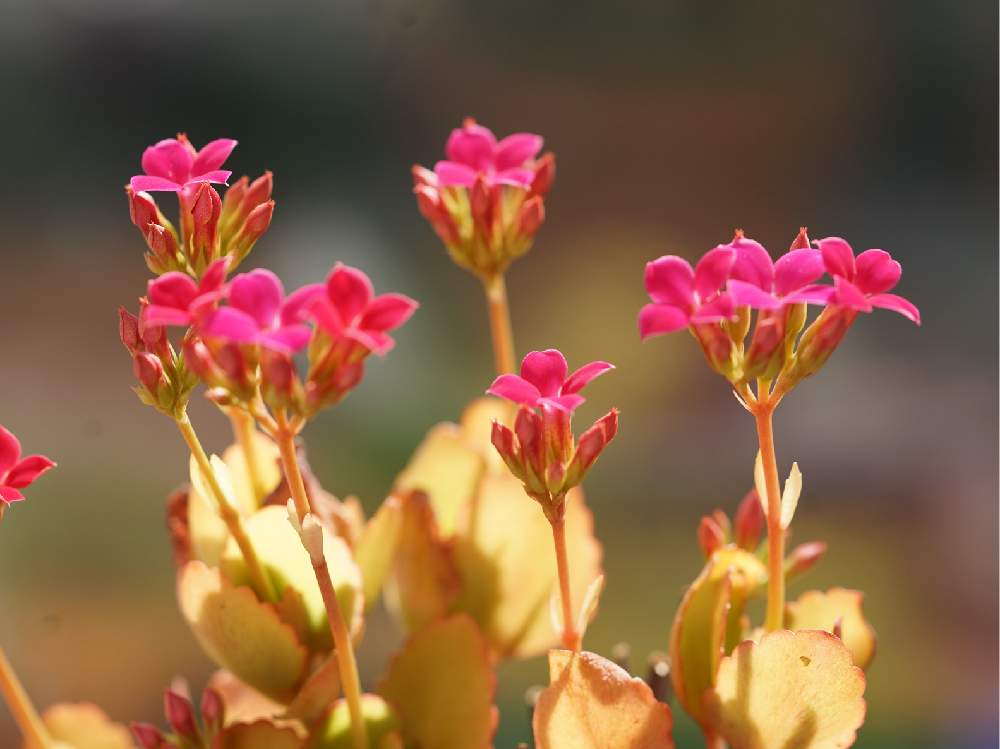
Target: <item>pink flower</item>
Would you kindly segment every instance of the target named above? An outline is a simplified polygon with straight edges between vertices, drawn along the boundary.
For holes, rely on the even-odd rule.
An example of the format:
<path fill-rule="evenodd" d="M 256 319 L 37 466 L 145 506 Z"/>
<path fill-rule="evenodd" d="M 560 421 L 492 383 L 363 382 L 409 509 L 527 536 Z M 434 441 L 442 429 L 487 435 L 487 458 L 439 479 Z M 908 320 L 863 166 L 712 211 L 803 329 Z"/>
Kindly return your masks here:
<path fill-rule="evenodd" d="M 193 183 L 208 182 L 226 184 L 232 172 L 220 169 L 238 142 L 231 139 L 219 139 L 211 141 L 198 152 L 183 134 L 175 138 L 162 140 L 145 150 L 142 157 L 142 167 L 145 174 L 132 177 L 130 185 L 133 191 L 171 191 L 176 192 Z"/>
<path fill-rule="evenodd" d="M 528 133 L 515 133 L 504 138 L 498 142 L 493 132 L 468 118 L 461 127 L 453 130 L 446 144 L 446 153 L 449 160 L 439 161 L 435 166 L 434 171 L 441 186 L 455 185 L 469 187 L 473 185 L 478 175 L 482 174 L 488 183 L 530 188 L 535 178 L 536 170 L 525 166 L 534 159 L 544 143 L 541 136 Z"/>
<path fill-rule="evenodd" d="M 196 283 L 189 275 L 179 272 L 168 272 L 148 283 L 148 303 L 143 310 L 144 324 L 158 326 L 178 325 L 187 326 L 210 310 L 224 294 L 224 284 L 229 258 L 225 257 L 217 260 L 208 267 L 200 282 Z"/>
<path fill-rule="evenodd" d="M 311 336 L 311 330 L 304 322 L 304 312 L 314 299 L 323 292 L 320 284 L 308 285 L 285 297 L 282 283 L 274 273 L 265 269 L 256 269 L 233 278 L 228 287 L 228 306 L 219 308 L 204 317 L 197 328 L 201 334 L 226 340 L 238 344 L 257 344 L 284 353 L 294 353 L 305 347 Z"/>
<path fill-rule="evenodd" d="M 31 484 L 42 474 L 56 465 L 53 461 L 43 455 L 31 455 L 21 458 L 21 446 L 17 438 L 5 428 L 0 425 L 0 501 L 6 505 L 26 499 L 20 490 Z"/>
<path fill-rule="evenodd" d="M 642 339 L 675 331 L 693 324 L 712 323 L 735 318 L 735 305 L 731 295 L 721 289 L 728 277 L 736 259 L 736 253 L 731 247 L 719 246 L 705 254 L 694 269 L 686 260 L 676 256 L 664 256 L 646 264 L 645 285 L 652 302 L 643 307 L 639 316 L 639 328 Z"/>
<path fill-rule="evenodd" d="M 830 287 L 813 284 L 826 272 L 820 251 L 812 249 L 792 249 L 773 263 L 765 248 L 756 241 L 743 237 L 741 231 L 729 246 L 736 254 L 730 273 L 727 289 L 735 304 L 763 310 L 777 310 L 788 304 L 803 303 L 825 304 L 829 299 Z"/>
<path fill-rule="evenodd" d="M 392 293 L 375 296 L 372 284 L 367 275 L 358 269 L 338 263 L 331 271 L 326 281 L 325 290 L 311 299 L 307 310 L 319 326 L 335 340 L 349 340 L 357 343 L 370 352 L 380 355 L 387 353 L 394 345 L 394 340 L 386 333 L 403 325 L 418 307 L 418 303 L 405 295 Z"/>
<path fill-rule="evenodd" d="M 554 349 L 530 352 L 524 359 L 521 366 L 521 375 L 505 374 L 498 377 L 486 392 L 529 407 L 553 408 L 570 414 L 586 400 L 578 393 L 584 386 L 598 376 L 614 368 L 612 364 L 602 361 L 594 361 L 578 369 L 567 377 L 568 365 L 562 353 Z"/>
<path fill-rule="evenodd" d="M 882 308 L 895 311 L 919 325 L 920 321 L 920 312 L 909 300 L 894 294 L 886 293 L 896 286 L 902 274 L 901 265 L 886 252 L 879 249 L 870 249 L 855 257 L 851 247 L 843 238 L 829 237 L 815 242 L 821 252 L 826 271 L 834 278 L 834 286 L 829 292 L 829 302 L 852 310 L 869 312 L 874 308 Z"/>

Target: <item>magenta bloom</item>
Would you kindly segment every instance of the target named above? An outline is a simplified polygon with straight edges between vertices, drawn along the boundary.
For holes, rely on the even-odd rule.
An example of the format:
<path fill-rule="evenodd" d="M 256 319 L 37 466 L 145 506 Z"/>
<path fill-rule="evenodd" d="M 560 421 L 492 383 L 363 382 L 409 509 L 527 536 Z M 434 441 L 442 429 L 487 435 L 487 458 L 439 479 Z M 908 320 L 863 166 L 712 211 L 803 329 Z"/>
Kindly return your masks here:
<path fill-rule="evenodd" d="M 218 308 L 200 320 L 198 329 L 201 334 L 239 344 L 258 344 L 282 353 L 294 353 L 307 346 L 312 330 L 303 322 L 305 311 L 314 299 L 323 292 L 320 284 L 308 285 L 285 297 L 282 283 L 274 273 L 265 269 L 256 269 L 233 278 L 228 287 L 228 306 Z"/>
<path fill-rule="evenodd" d="M 562 353 L 554 349 L 542 351 L 532 351 L 522 360 L 521 375 L 505 374 L 496 378 L 487 393 L 530 407 L 552 408 L 571 413 L 586 400 L 578 393 L 588 382 L 615 367 L 606 361 L 595 361 L 583 366 L 567 376 L 568 366 Z"/>
<path fill-rule="evenodd" d="M 176 192 L 193 183 L 208 182 L 226 184 L 232 172 L 220 169 L 238 142 L 231 139 L 219 139 L 209 142 L 198 152 L 184 136 L 176 138 L 162 140 L 144 151 L 141 161 L 144 175 L 133 176 L 130 183 L 133 191 L 169 191 Z"/>
<path fill-rule="evenodd" d="M 664 256 L 646 264 L 645 285 L 652 302 L 643 307 L 639 316 L 639 326 L 642 339 L 679 330 L 692 324 L 713 323 L 734 318 L 736 306 L 730 294 L 722 290 L 736 259 L 736 252 L 729 246 L 719 246 L 705 254 L 694 269 L 685 259 L 675 256 Z"/>
<path fill-rule="evenodd" d="M 755 309 L 776 310 L 786 305 L 805 302 L 825 305 L 829 300 L 830 287 L 813 284 L 825 273 L 822 253 L 813 249 L 792 249 L 773 263 L 765 248 L 756 241 L 739 236 L 729 246 L 736 253 L 726 289 L 737 306 L 748 306 Z"/>
<path fill-rule="evenodd" d="M 826 271 L 834 278 L 835 285 L 829 292 L 829 302 L 856 311 L 870 312 L 874 308 L 882 308 L 895 311 L 919 325 L 921 320 L 919 310 L 907 299 L 887 292 L 896 286 L 902 274 L 901 265 L 886 252 L 879 249 L 870 249 L 855 257 L 851 247 L 843 238 L 829 237 L 815 242 L 821 252 Z"/>
<path fill-rule="evenodd" d="M 148 282 L 148 296 L 149 304 L 144 307 L 143 320 L 146 325 L 160 326 L 181 325 L 186 326 L 191 324 L 211 309 L 224 294 L 224 284 L 229 258 L 225 257 L 213 262 L 206 270 L 200 282 L 196 284 L 189 275 L 179 272 L 168 272 Z"/>
<path fill-rule="evenodd" d="M 372 284 L 367 275 L 358 269 L 339 263 L 331 271 L 326 281 L 325 290 L 311 299 L 308 310 L 319 326 L 335 340 L 348 340 L 356 342 L 372 353 L 384 355 L 396 344 L 387 332 L 403 325 L 418 307 L 418 303 L 405 295 L 392 293 L 375 296 Z"/>
<path fill-rule="evenodd" d="M 462 127 L 453 130 L 446 144 L 446 154 L 449 160 L 439 161 L 435 166 L 434 171 L 442 187 L 454 185 L 471 187 L 481 173 L 488 184 L 499 184 L 525 188 L 531 187 L 536 170 L 526 167 L 527 163 L 535 158 L 544 143 L 541 136 L 528 133 L 515 133 L 504 138 L 498 142 L 493 132 L 470 119 L 465 121 Z"/>
<path fill-rule="evenodd" d="M 4 427 L 0 425 L 0 501 L 6 505 L 26 499 L 20 490 L 28 486 L 43 473 L 56 465 L 53 461 L 43 455 L 31 455 L 21 458 L 21 446 L 17 438 Z"/>

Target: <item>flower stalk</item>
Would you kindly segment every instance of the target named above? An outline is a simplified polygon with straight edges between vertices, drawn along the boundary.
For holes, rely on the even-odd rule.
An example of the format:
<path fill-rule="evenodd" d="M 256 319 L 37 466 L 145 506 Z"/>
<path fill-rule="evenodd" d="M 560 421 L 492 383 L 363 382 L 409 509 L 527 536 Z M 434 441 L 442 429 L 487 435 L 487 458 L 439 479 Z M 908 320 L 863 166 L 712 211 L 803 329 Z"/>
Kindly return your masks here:
<path fill-rule="evenodd" d="M 767 631 L 774 631 L 783 627 L 785 598 L 784 551 L 784 531 L 781 526 L 781 490 L 775 453 L 772 418 L 776 403 L 768 399 L 765 389 L 759 393 L 757 404 L 753 408 L 757 431 L 762 464 L 763 464 L 767 497 L 768 565 L 768 579 L 765 627 Z"/>
<path fill-rule="evenodd" d="M 9 707 L 12 714 L 26 741 L 27 749 L 53 749 L 54 743 L 21 683 L 13 669 L 2 648 L 0 648 L 0 690 Z"/>
<path fill-rule="evenodd" d="M 562 641 L 565 648 L 575 651 L 579 651 L 581 647 L 581 638 L 575 627 L 575 619 L 572 608 L 572 603 L 565 529 L 565 505 L 562 504 L 558 516 L 550 521 L 552 529 L 559 584 L 559 591 L 562 615 Z"/>
<path fill-rule="evenodd" d="M 490 326 L 497 375 L 512 373 L 516 370 L 515 352 L 509 306 L 504 274 L 500 272 L 483 278 L 489 314 Z"/>

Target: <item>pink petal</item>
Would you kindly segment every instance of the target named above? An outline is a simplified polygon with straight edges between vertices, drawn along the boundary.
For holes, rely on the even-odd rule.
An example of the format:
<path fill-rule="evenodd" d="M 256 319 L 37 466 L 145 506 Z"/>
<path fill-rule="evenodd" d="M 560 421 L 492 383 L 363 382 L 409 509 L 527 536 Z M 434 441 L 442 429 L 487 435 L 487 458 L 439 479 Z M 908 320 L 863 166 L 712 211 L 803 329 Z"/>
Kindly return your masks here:
<path fill-rule="evenodd" d="M 836 237 L 829 237 L 815 242 L 822 254 L 826 270 L 831 276 L 836 275 L 854 281 L 856 267 L 853 250 L 844 239 Z"/>
<path fill-rule="evenodd" d="M 533 170 L 525 168 L 508 168 L 497 173 L 493 176 L 492 181 L 498 184 L 524 188 L 529 188 L 534 180 L 535 174 Z"/>
<path fill-rule="evenodd" d="M 4 483 L 8 486 L 19 490 L 29 485 L 41 475 L 56 465 L 54 461 L 42 455 L 30 455 L 19 461 L 9 472 Z"/>
<path fill-rule="evenodd" d="M 774 266 L 774 287 L 778 296 L 785 296 L 817 280 L 824 274 L 825 270 L 822 253 L 813 249 L 798 249 L 790 251 L 778 259 Z"/>
<path fill-rule="evenodd" d="M 385 354 L 394 347 L 395 341 L 389 336 L 384 333 L 364 331 L 353 327 L 342 332 L 344 337 L 356 341 L 372 353 L 381 356 Z"/>
<path fill-rule="evenodd" d="M 222 287 L 225 281 L 227 271 L 231 258 L 227 255 L 213 262 L 205 271 L 199 284 L 199 290 L 201 293 L 217 291 Z"/>
<path fill-rule="evenodd" d="M 453 130 L 449 137 L 445 147 L 446 155 L 450 161 L 461 163 L 478 171 L 485 171 L 492 163 L 495 149 L 497 145 L 494 134 L 488 129 L 479 125 L 468 123 L 462 127 Z"/>
<path fill-rule="evenodd" d="M 831 301 L 836 305 L 847 308 L 866 312 L 870 312 L 872 308 L 864 293 L 853 283 L 849 281 L 842 276 L 838 275 L 834 277 L 835 291 Z"/>
<path fill-rule="evenodd" d="M 183 183 L 187 181 L 191 173 L 191 169 L 194 158 L 189 146 L 175 139 L 165 139 L 152 146 L 145 149 L 141 160 L 143 171 L 150 176 L 161 177 L 176 183 Z"/>
<path fill-rule="evenodd" d="M 736 257 L 730 273 L 731 278 L 748 282 L 768 291 L 772 289 L 774 277 L 774 266 L 767 250 L 759 243 L 754 240 L 743 237 L 738 237 L 728 246 L 736 252 Z"/>
<path fill-rule="evenodd" d="M 694 306 L 694 271 L 686 260 L 676 256 L 663 256 L 646 264 L 645 271 L 645 287 L 653 302 L 671 305 L 688 311 Z"/>
<path fill-rule="evenodd" d="M 365 311 L 373 298 L 373 287 L 367 275 L 358 269 L 338 263 L 328 276 L 326 283 L 327 297 L 336 308 L 344 324 L 349 324 L 357 317 Z"/>
<path fill-rule="evenodd" d="M 281 307 L 281 321 L 283 325 L 287 325 L 305 320 L 308 312 L 315 301 L 325 294 L 325 288 L 323 284 L 316 283 L 306 285 L 295 291 L 286 298 Z"/>
<path fill-rule="evenodd" d="M 186 326 L 191 324 L 192 320 L 192 314 L 185 310 L 171 307 L 149 304 L 142 311 L 142 318 L 145 326 Z"/>
<path fill-rule="evenodd" d="M 344 329 L 344 323 L 338 311 L 325 295 L 314 297 L 311 302 L 306 308 L 307 312 L 316 322 L 319 326 L 331 336 L 336 338 L 341 335 Z"/>
<path fill-rule="evenodd" d="M 192 173 L 199 174 L 220 169 L 237 144 L 236 140 L 222 138 L 214 140 L 208 143 L 199 151 L 193 161 L 191 168 Z"/>
<path fill-rule="evenodd" d="M 21 492 L 14 488 L 0 485 L 0 501 L 1 501 L 8 505 L 16 502 L 23 501 L 25 498 Z"/>
<path fill-rule="evenodd" d="M 754 284 L 732 278 L 727 285 L 727 289 L 732 298 L 733 302 L 736 306 L 747 306 L 754 309 L 771 310 L 782 307 L 781 302 L 772 294 L 763 290 Z"/>
<path fill-rule="evenodd" d="M 568 394 L 566 395 L 548 397 L 544 397 L 539 400 L 538 405 L 543 407 L 548 406 L 570 413 L 584 403 L 585 399 L 577 394 Z"/>
<path fill-rule="evenodd" d="M 312 334 L 311 328 L 304 324 L 293 324 L 265 332 L 260 337 L 260 342 L 264 346 L 283 353 L 296 353 L 304 348 L 308 344 Z"/>
<path fill-rule="evenodd" d="M 534 158 L 541 149 L 543 144 L 543 138 L 539 135 L 528 133 L 515 133 L 504 138 L 496 145 L 494 160 L 494 166 L 499 172 L 511 168 L 523 166 L 526 161 Z"/>
<path fill-rule="evenodd" d="M 694 272 L 694 289 L 700 298 L 705 299 L 717 292 L 727 279 L 736 259 L 736 253 L 729 248 L 717 247 L 705 254 L 696 265 Z"/>
<path fill-rule="evenodd" d="M 554 396 L 558 394 L 566 378 L 568 368 L 567 363 L 562 353 L 554 349 L 549 349 L 542 351 L 532 351 L 523 359 L 520 370 L 521 377 L 536 387 L 542 396 Z"/>
<path fill-rule="evenodd" d="M 576 393 L 592 380 L 602 374 L 615 368 L 614 365 L 604 361 L 594 361 L 576 370 L 565 380 L 560 391 L 563 395 Z"/>
<path fill-rule="evenodd" d="M 877 294 L 888 291 L 898 283 L 902 272 L 901 265 L 891 257 L 889 253 L 879 249 L 870 249 L 857 256 L 856 263 L 857 276 L 855 280 L 856 285 L 866 294 Z"/>
<path fill-rule="evenodd" d="M 0 478 L 4 477 L 9 469 L 13 467 L 20 459 L 21 451 L 21 446 L 19 441 L 14 434 L 2 426 L 0 426 Z"/>
<path fill-rule="evenodd" d="M 223 184 L 227 184 L 232 172 L 225 170 L 215 170 L 193 176 L 185 182 L 185 186 L 199 184 L 205 182 Z"/>
<path fill-rule="evenodd" d="M 734 299 L 727 293 L 723 293 L 711 301 L 695 310 L 691 317 L 691 323 L 697 323 L 718 322 L 735 319 L 736 315 Z"/>
<path fill-rule="evenodd" d="M 280 279 L 271 271 L 264 269 L 255 270 L 236 276 L 229 285 L 229 300 L 231 305 L 239 310 L 248 314 L 256 320 L 259 327 L 267 329 L 276 326 L 284 292 Z"/>
<path fill-rule="evenodd" d="M 203 335 L 221 338 L 236 343 L 255 343 L 258 339 L 260 331 L 258 324 L 252 316 L 233 307 L 224 307 L 214 311 L 203 320 L 198 328 Z"/>
<path fill-rule="evenodd" d="M 795 291 L 784 297 L 782 301 L 787 304 L 806 303 L 823 305 L 828 304 L 832 301 L 835 296 L 835 291 L 834 287 L 827 285 L 815 284 L 811 284 Z"/>
<path fill-rule="evenodd" d="M 641 339 L 644 340 L 649 337 L 672 332 L 685 328 L 690 324 L 690 317 L 688 312 L 675 306 L 664 304 L 647 304 L 641 309 L 638 321 Z"/>
<path fill-rule="evenodd" d="M 463 164 L 449 161 L 440 161 L 435 164 L 434 171 L 442 187 L 453 186 L 458 186 L 471 187 L 475 181 L 477 175 L 477 171 Z"/>
<path fill-rule="evenodd" d="M 416 301 L 402 294 L 384 294 L 374 299 L 367 307 L 359 323 L 359 328 L 381 332 L 396 329 L 406 322 L 412 315 L 419 305 Z"/>
<path fill-rule="evenodd" d="M 148 282 L 148 293 L 149 301 L 153 305 L 187 311 L 191 303 L 198 294 L 198 287 L 194 280 L 183 272 L 170 271 Z"/>
<path fill-rule="evenodd" d="M 873 307 L 891 310 L 897 312 L 918 325 L 921 325 L 921 320 L 920 313 L 916 306 L 906 299 L 900 296 L 893 294 L 883 293 L 871 296 L 867 299 Z"/>
<path fill-rule="evenodd" d="M 134 192 L 169 191 L 175 192 L 180 190 L 182 185 L 166 178 L 161 177 L 137 175 L 132 177 L 130 181 L 130 186 Z"/>
<path fill-rule="evenodd" d="M 511 374 L 505 374 L 496 378 L 486 393 L 494 395 L 523 405 L 534 406 L 541 395 L 535 386 L 519 376 Z"/>

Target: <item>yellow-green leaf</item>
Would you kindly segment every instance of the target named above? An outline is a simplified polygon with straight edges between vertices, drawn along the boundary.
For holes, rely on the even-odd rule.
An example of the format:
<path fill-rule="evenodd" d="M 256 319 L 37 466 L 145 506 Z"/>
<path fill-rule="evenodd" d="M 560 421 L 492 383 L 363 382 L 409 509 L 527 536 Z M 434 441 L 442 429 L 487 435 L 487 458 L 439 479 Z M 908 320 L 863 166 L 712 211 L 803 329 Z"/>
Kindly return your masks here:
<path fill-rule="evenodd" d="M 711 724 L 733 749 L 841 749 L 852 745 L 865 716 L 865 676 L 852 662 L 851 654 L 839 639 L 826 632 L 779 630 L 763 635 L 759 642 L 745 641 L 720 662 L 715 688 L 706 691 L 704 699 Z"/>
<path fill-rule="evenodd" d="M 464 614 L 432 622 L 407 640 L 401 652 L 395 656 L 378 691 L 395 709 L 406 745 L 428 749 L 487 749 L 491 744 L 497 721 L 497 712 L 493 705 L 495 677 L 490 667 L 487 646 L 475 623 Z"/>
<path fill-rule="evenodd" d="M 130 732 L 125 726 L 113 721 L 97 706 L 89 703 L 57 703 L 47 708 L 42 715 L 42 720 L 50 735 L 57 742 L 62 742 L 73 749 L 136 749 Z"/>
<path fill-rule="evenodd" d="M 178 594 L 181 611 L 193 630 L 203 650 L 217 663 L 262 693 L 278 701 L 286 702 L 293 697 L 305 675 L 307 663 L 307 651 L 291 626 L 281 620 L 273 605 L 260 602 L 249 587 L 235 587 L 223 577 L 218 569 L 211 569 L 199 561 L 192 561 L 182 568 L 178 577 Z"/>
<path fill-rule="evenodd" d="M 364 528 L 355 550 L 355 559 L 361 572 L 366 610 L 370 608 L 378 598 L 384 582 L 392 567 L 403 524 L 403 506 L 399 498 L 390 495 L 382 504 Z"/>
<path fill-rule="evenodd" d="M 361 710 L 367 730 L 369 745 L 372 749 L 388 749 L 402 745 L 399 733 L 399 722 L 391 707 L 380 696 L 372 694 L 363 694 L 361 701 Z M 343 700 L 338 700 L 317 728 L 312 732 L 309 743 L 309 749 L 352 749 L 351 718 L 347 703 Z"/>
<path fill-rule="evenodd" d="M 841 638 L 852 655 L 855 665 L 866 670 L 875 656 L 876 644 L 876 632 L 865 618 L 862 607 L 864 594 L 860 591 L 836 587 L 826 592 L 808 591 L 786 607 L 786 626 L 792 630 L 819 629 L 833 633 L 838 624 Z"/>
<path fill-rule="evenodd" d="M 673 749 L 672 716 L 668 706 L 657 701 L 648 685 L 640 679 L 634 678 L 615 664 L 593 653 L 552 650 L 549 654 L 550 684 L 541 694 L 535 706 L 533 717 L 533 727 L 536 749 Z"/>

